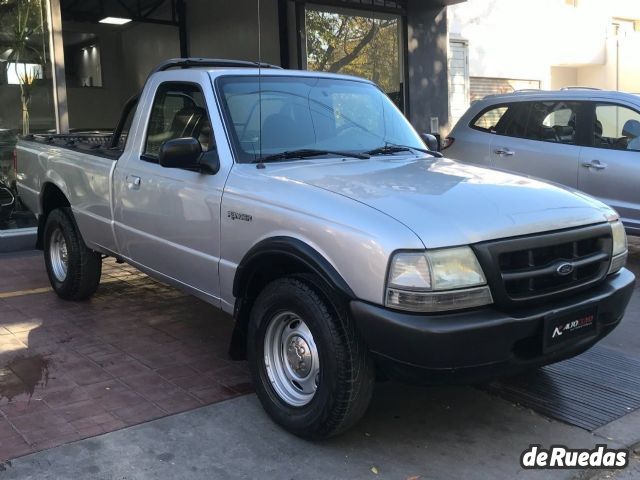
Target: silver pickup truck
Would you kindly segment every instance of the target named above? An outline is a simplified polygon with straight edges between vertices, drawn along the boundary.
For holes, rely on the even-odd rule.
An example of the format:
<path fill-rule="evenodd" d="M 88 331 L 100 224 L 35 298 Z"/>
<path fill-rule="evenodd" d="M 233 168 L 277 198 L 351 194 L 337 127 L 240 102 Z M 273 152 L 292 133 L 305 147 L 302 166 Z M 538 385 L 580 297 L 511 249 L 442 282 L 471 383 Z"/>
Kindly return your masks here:
<path fill-rule="evenodd" d="M 518 176 L 455 163 L 430 150 L 392 102 L 373 83 L 357 78 L 313 72 L 292 71 L 231 61 L 179 59 L 164 63 L 151 74 L 140 96 L 128 102 L 116 130 L 106 137 L 75 135 L 27 136 L 18 143 L 18 188 L 26 204 L 39 216 L 39 240 L 52 286 L 62 299 L 85 300 L 99 287 L 102 257 L 110 255 L 233 314 L 236 324 L 230 347 L 233 358 L 248 358 L 258 396 L 271 417 L 286 429 L 306 438 L 323 438 L 346 430 L 366 411 L 377 375 L 422 383 L 477 382 L 555 362 L 583 352 L 617 327 L 632 293 L 635 277 L 624 267 L 627 254 L 625 230 L 614 210 L 578 192 Z"/>

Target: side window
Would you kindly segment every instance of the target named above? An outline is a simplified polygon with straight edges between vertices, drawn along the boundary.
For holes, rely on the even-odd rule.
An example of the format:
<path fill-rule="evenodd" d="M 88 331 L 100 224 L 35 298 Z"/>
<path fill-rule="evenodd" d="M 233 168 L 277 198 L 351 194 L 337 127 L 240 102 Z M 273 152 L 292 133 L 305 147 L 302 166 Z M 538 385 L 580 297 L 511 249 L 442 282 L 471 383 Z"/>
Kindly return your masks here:
<path fill-rule="evenodd" d="M 640 151 L 640 114 L 632 109 L 621 106 L 609 104 L 597 104 L 595 110 L 595 118 L 593 146 L 599 148 Z"/>
<path fill-rule="evenodd" d="M 483 112 L 473 120 L 471 126 L 472 128 L 490 133 L 496 133 L 496 128 L 508 110 L 508 106 L 503 105 L 497 107 L 488 109 Z"/>
<path fill-rule="evenodd" d="M 523 137 L 527 139 L 541 141 L 575 145 L 577 141 L 576 135 L 577 135 L 576 129 L 579 106 L 578 102 L 550 101 L 532 102 Z"/>
<path fill-rule="evenodd" d="M 213 137 L 210 120 L 207 113 L 204 96 L 199 86 L 193 84 L 170 82 L 162 84 L 158 89 L 152 107 L 144 152 L 145 159 L 151 161 L 157 158 L 162 144 L 170 139 L 189 137 L 198 139 L 202 146 L 203 151 L 207 151 L 213 148 Z"/>

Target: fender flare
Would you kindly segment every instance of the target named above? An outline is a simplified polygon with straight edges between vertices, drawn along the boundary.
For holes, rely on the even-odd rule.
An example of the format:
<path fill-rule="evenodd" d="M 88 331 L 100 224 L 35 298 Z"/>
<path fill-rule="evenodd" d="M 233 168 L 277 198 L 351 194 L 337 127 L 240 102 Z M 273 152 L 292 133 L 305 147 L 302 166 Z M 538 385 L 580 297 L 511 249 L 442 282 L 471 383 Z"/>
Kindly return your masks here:
<path fill-rule="evenodd" d="M 244 297 L 246 287 L 250 282 L 253 271 L 253 266 L 262 259 L 272 255 L 285 256 L 304 265 L 307 269 L 315 274 L 331 287 L 350 299 L 357 298 L 347 283 L 328 260 L 315 249 L 300 239 L 284 236 L 277 236 L 262 240 L 252 247 L 244 256 L 237 268 L 233 286 L 233 295 L 237 298 Z"/>
<path fill-rule="evenodd" d="M 242 360 L 246 359 L 247 338 L 246 333 L 252 301 L 248 298 L 250 293 L 248 290 L 252 282 L 254 267 L 258 267 L 259 263 L 273 256 L 289 258 L 306 269 L 316 274 L 324 285 L 335 290 L 342 296 L 349 300 L 356 298 L 354 293 L 345 281 L 329 261 L 315 249 L 306 243 L 296 238 L 284 236 L 277 236 L 260 241 L 247 252 L 237 268 L 233 286 L 233 294 L 236 299 L 234 315 L 235 323 L 229 348 L 229 356 L 235 360 Z"/>

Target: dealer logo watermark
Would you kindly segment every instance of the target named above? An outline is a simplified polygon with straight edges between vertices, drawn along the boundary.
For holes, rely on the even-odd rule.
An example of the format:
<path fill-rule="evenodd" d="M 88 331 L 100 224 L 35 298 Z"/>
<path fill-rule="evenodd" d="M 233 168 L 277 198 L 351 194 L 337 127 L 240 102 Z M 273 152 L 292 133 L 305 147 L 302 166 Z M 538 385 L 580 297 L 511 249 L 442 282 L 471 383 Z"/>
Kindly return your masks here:
<path fill-rule="evenodd" d="M 520 460 L 521 467 L 524 469 L 582 469 L 586 468 L 599 469 L 622 469 L 628 466 L 629 460 L 629 450 L 621 449 L 610 449 L 606 444 L 599 444 L 593 449 L 572 449 L 562 445 L 553 445 L 548 449 L 544 449 L 540 444 L 532 444 L 529 448 L 522 453 Z"/>

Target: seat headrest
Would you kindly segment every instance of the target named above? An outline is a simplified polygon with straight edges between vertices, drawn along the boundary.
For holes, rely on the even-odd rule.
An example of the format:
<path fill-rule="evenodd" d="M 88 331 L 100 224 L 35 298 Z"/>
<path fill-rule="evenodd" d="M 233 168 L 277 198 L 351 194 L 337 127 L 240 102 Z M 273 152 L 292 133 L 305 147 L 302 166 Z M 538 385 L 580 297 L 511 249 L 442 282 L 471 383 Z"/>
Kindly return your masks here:
<path fill-rule="evenodd" d="M 596 119 L 594 128 L 595 130 L 595 134 L 598 136 L 602 136 L 603 132 L 603 126 L 601 121 L 597 120 Z"/>
<path fill-rule="evenodd" d="M 626 137 L 633 138 L 640 137 L 640 121 L 636 120 L 628 120 L 624 125 L 622 132 L 622 135 Z"/>
<path fill-rule="evenodd" d="M 197 129 L 201 128 L 201 121 L 206 118 L 207 114 L 204 108 L 196 106 L 190 106 L 183 108 L 176 113 L 172 122 L 171 130 L 177 138 L 192 136 L 196 137 L 199 133 Z"/>

